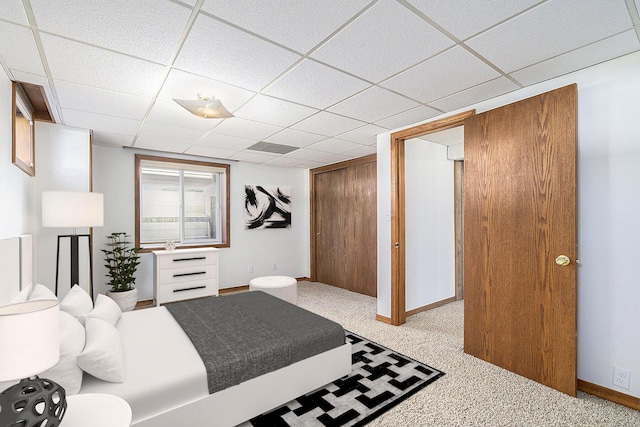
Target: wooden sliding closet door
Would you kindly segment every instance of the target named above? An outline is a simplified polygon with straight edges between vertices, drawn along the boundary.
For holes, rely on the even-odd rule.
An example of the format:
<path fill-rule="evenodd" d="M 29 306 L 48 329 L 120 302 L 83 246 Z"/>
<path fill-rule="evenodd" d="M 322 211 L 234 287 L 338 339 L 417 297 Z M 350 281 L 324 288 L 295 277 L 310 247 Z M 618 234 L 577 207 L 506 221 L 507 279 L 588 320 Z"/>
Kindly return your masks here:
<path fill-rule="evenodd" d="M 311 236 L 312 276 L 313 280 L 371 296 L 377 296 L 377 222 L 376 155 L 315 169 L 310 171 L 312 209 L 311 216 Z"/>
<path fill-rule="evenodd" d="M 465 284 L 464 329 L 464 348 L 465 352 L 568 394 L 576 396 L 576 175 L 576 85 L 571 85 L 465 119 L 464 236 L 464 276 Z"/>

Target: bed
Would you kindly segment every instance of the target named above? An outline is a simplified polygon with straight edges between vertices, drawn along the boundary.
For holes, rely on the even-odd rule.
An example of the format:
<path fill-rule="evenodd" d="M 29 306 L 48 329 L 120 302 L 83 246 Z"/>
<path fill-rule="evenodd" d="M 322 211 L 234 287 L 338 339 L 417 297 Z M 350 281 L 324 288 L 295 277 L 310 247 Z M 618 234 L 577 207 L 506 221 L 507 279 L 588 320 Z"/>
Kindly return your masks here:
<path fill-rule="evenodd" d="M 327 326 L 332 322 L 262 292 L 253 292 L 242 295 L 214 297 L 123 313 L 116 324 L 123 350 L 125 381 L 121 383 L 103 381 L 85 373 L 79 393 L 107 393 L 123 397 L 132 407 L 134 427 L 157 427 L 183 425 L 201 425 L 234 426 L 351 373 L 351 346 L 342 340 L 336 344 L 335 337 L 320 345 L 317 354 L 306 354 L 309 336 L 326 334 L 316 326 L 307 328 L 299 324 L 309 317 Z M 0 305 L 7 303 L 21 288 L 20 282 L 30 280 L 29 274 L 20 271 L 30 271 L 30 237 L 0 240 L 0 259 L 4 265 L 1 275 L 12 277 L 1 278 Z M 217 350 L 233 342 L 240 346 L 234 352 L 248 355 L 237 377 L 228 374 L 234 369 Z M 257 356 L 253 340 L 268 342 L 266 352 L 272 366 L 264 368 L 262 362 L 253 363 Z M 292 340 L 302 344 L 303 351 L 295 350 L 293 344 L 278 342 L 285 329 L 293 336 Z M 212 335 L 206 339 L 189 335 L 201 329 L 210 329 Z M 274 352 L 274 342 L 288 349 L 285 359 Z M 222 360 L 203 362 L 201 355 L 208 352 Z M 248 339 L 251 329 L 262 329 L 262 337 Z M 222 300 L 227 307 L 215 305 Z M 216 387 L 215 380 L 225 379 Z M 265 323 L 274 325 L 263 328 Z M 251 370 L 253 375 L 244 375 Z"/>

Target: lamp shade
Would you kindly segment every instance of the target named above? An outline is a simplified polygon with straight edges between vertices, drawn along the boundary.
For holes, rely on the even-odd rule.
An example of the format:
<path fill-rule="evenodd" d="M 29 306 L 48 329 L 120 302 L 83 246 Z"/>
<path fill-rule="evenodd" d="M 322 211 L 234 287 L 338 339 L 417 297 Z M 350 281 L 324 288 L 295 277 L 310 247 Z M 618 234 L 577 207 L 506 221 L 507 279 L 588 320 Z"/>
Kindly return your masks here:
<path fill-rule="evenodd" d="M 37 300 L 0 307 L 0 381 L 8 381 L 25 378 L 36 375 L 52 367 L 58 363 L 60 354 L 59 311 L 59 304 L 57 300 Z"/>
<path fill-rule="evenodd" d="M 42 193 L 42 227 L 98 227 L 103 225 L 103 194 L 91 192 L 77 192 L 47 191 Z"/>

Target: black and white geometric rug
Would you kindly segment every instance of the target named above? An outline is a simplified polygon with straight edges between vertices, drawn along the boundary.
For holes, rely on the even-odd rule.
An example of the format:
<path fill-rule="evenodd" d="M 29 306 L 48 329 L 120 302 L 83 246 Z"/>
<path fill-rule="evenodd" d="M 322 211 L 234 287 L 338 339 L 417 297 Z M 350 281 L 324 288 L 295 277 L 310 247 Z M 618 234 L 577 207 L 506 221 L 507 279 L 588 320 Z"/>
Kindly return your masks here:
<path fill-rule="evenodd" d="M 255 418 L 242 425 L 258 427 L 315 426 L 362 426 L 444 375 L 444 373 L 346 330 L 346 338 L 352 345 L 352 370 L 351 374 L 309 394 L 300 397 L 268 413 Z"/>

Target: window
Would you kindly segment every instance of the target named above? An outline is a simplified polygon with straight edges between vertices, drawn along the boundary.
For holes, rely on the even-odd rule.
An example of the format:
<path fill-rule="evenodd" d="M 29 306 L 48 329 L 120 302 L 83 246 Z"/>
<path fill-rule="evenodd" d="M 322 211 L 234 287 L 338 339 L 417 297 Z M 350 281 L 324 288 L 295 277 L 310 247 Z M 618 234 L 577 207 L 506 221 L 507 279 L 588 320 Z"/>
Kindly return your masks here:
<path fill-rule="evenodd" d="M 179 246 L 206 246 L 229 247 L 228 204 L 229 192 L 229 165 L 223 164 L 140 155 L 135 155 L 136 173 L 136 227 L 135 246 L 149 250 L 163 248 L 166 241 L 172 240 Z"/>
<path fill-rule="evenodd" d="M 13 122 L 12 137 L 13 141 L 12 148 L 12 162 L 30 176 L 35 176 L 35 157 L 34 153 L 35 149 L 35 129 L 33 121 L 33 115 L 34 109 L 20 84 L 13 82 L 13 100 L 12 104 L 13 112 Z"/>

